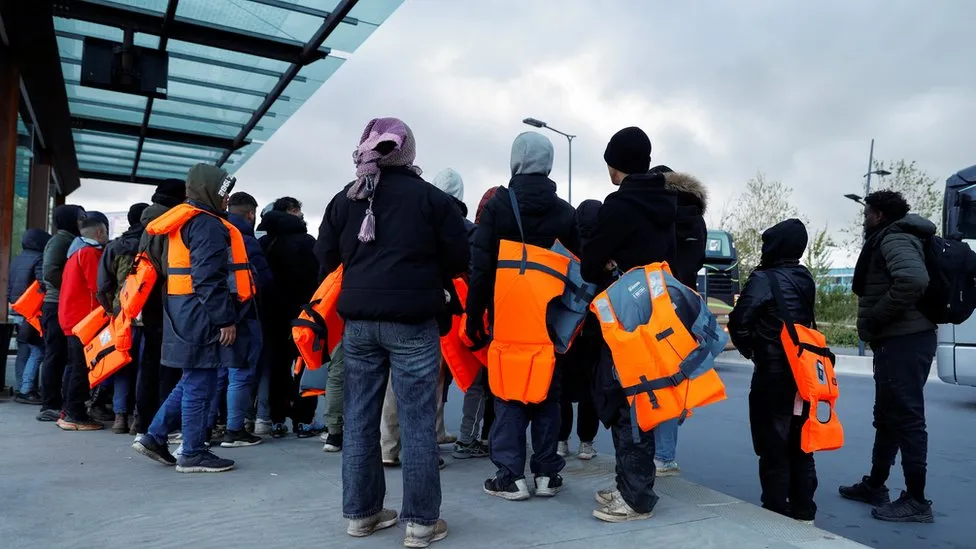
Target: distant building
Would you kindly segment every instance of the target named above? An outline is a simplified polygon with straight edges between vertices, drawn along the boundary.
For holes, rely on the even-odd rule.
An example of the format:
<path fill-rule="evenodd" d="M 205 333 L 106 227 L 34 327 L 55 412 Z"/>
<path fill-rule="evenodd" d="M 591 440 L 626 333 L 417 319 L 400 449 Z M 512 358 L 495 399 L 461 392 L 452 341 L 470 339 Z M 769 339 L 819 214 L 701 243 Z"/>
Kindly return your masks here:
<path fill-rule="evenodd" d="M 825 289 L 829 291 L 837 291 L 848 292 L 852 291 L 854 267 L 845 267 L 843 268 L 831 268 L 828 272 L 826 279 Z"/>
<path fill-rule="evenodd" d="M 114 239 L 122 235 L 128 228 L 128 216 L 127 212 L 103 212 L 109 220 L 110 225 L 109 228 L 109 233 L 110 239 Z"/>

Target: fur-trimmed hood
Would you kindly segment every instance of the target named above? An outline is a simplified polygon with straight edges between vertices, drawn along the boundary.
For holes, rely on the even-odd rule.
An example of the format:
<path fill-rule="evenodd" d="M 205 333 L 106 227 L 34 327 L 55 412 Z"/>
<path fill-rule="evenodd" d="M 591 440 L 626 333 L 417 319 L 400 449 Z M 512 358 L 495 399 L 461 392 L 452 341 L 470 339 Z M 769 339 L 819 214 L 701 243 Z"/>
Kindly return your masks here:
<path fill-rule="evenodd" d="M 676 191 L 678 194 L 678 206 L 695 206 L 699 208 L 701 215 L 705 213 L 707 207 L 708 193 L 706 187 L 697 179 L 693 176 L 685 173 L 675 172 L 669 172 L 664 174 L 667 189 Z"/>

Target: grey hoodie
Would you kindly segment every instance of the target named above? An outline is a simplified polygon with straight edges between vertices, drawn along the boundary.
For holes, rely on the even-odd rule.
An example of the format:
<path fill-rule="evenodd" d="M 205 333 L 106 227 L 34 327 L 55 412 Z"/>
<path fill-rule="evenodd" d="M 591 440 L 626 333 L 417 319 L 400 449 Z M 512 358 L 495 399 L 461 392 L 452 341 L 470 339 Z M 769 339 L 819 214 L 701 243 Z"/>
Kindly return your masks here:
<path fill-rule="evenodd" d="M 228 172 L 214 165 L 201 163 L 192 167 L 187 175 L 186 190 L 187 198 L 211 209 L 215 212 L 223 212 L 223 198 L 229 195 L 233 188 L 228 179 Z"/>
<path fill-rule="evenodd" d="M 528 131 L 520 134 L 513 142 L 511 154 L 511 175 L 544 175 L 548 176 L 552 169 L 554 154 L 553 146 L 550 140 L 537 132 Z"/>

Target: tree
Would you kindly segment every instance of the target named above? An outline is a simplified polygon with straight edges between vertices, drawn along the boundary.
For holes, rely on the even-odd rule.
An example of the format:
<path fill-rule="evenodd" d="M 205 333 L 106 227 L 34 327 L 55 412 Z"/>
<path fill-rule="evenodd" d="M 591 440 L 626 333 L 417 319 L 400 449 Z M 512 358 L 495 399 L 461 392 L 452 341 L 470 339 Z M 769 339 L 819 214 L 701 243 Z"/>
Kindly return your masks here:
<path fill-rule="evenodd" d="M 744 281 L 760 262 L 762 246 L 761 234 L 764 230 L 785 219 L 799 217 L 799 213 L 789 201 L 793 190 L 778 180 L 769 180 L 760 172 L 754 178 L 747 182 L 745 191 L 734 200 L 733 206 L 723 220 L 723 229 L 731 233 L 738 253 L 740 281 Z"/>
<path fill-rule="evenodd" d="M 911 207 L 911 211 L 935 223 L 937 230 L 941 233 L 943 194 L 935 178 L 931 176 L 913 161 L 898 160 L 886 162 L 876 161 L 874 165 L 874 171 L 884 170 L 891 173 L 886 176 L 876 176 L 872 178 L 872 191 L 883 190 L 892 190 L 901 193 Z M 843 230 L 845 248 L 855 256 L 860 250 L 863 241 L 862 212 L 859 210 L 850 226 Z"/>
<path fill-rule="evenodd" d="M 829 272 L 832 266 L 832 253 L 836 245 L 834 240 L 825 227 L 815 232 L 809 241 L 804 262 L 813 275 L 817 287 L 818 293 L 827 288 Z"/>

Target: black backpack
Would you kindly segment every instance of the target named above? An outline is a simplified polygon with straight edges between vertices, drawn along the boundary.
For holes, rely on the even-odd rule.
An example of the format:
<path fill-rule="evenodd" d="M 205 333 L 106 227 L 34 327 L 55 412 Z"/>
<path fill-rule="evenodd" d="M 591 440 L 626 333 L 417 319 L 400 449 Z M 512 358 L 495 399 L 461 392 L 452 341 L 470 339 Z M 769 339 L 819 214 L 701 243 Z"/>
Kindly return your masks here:
<path fill-rule="evenodd" d="M 926 265 L 930 280 L 927 289 L 918 303 L 918 308 L 923 315 L 935 324 L 960 324 L 966 321 L 976 309 L 976 253 L 964 242 L 957 239 L 932 236 L 927 241 L 923 241 Z"/>

